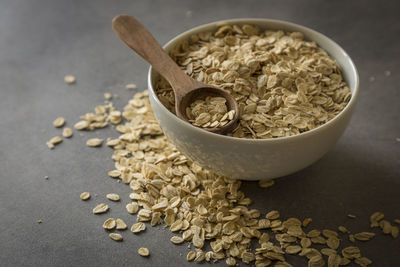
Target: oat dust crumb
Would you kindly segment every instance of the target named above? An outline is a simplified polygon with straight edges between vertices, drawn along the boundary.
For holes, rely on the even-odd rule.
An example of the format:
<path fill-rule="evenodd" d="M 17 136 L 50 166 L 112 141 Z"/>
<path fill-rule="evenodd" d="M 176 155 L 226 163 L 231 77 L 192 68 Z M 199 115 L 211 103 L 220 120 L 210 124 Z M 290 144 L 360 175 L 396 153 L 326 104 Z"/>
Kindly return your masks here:
<path fill-rule="evenodd" d="M 77 81 L 76 80 L 75 76 L 71 75 L 66 75 L 64 78 L 65 83 L 69 84 L 73 84 Z"/>
<path fill-rule="evenodd" d="M 106 92 L 105 94 L 104 92 L 104 97 L 106 100 L 110 100 L 112 98 L 112 94 L 108 92 Z"/>
<path fill-rule="evenodd" d="M 125 87 L 127 89 L 133 90 L 138 88 L 137 87 L 136 84 L 130 83 L 131 84 L 126 84 Z"/>

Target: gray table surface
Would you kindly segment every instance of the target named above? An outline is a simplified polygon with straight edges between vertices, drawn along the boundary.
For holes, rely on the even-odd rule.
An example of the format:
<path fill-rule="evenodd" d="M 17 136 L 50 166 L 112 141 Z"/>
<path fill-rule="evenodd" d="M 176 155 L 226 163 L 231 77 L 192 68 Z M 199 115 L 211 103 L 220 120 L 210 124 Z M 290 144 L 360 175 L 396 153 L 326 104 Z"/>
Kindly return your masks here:
<path fill-rule="evenodd" d="M 399 166 L 400 138 L 399 102 L 400 66 L 399 45 L 400 25 L 398 13 L 400 1 L 212 1 L 109 1 L 1 0 L 0 6 L 0 266 L 195 266 L 186 261 L 187 246 L 174 246 L 168 241 L 172 233 L 160 227 L 146 229 L 146 233 L 135 236 L 128 231 L 124 233 L 125 242 L 117 243 L 109 239 L 101 226 L 107 216 L 121 217 L 131 225 L 137 218 L 126 213 L 125 205 L 128 201 L 129 187 L 110 179 L 105 172 L 113 168 L 112 150 L 107 147 L 95 149 L 84 146 L 87 138 L 94 137 L 106 138 L 119 136 L 112 128 L 75 135 L 50 151 L 45 144 L 48 139 L 61 133 L 50 124 L 58 116 L 65 116 L 69 127 L 82 115 L 103 102 L 103 93 L 109 91 L 121 97 L 113 102 L 120 110 L 134 94 L 123 87 L 125 83 L 135 82 L 141 90 L 146 88 L 146 76 L 148 65 L 121 43 L 111 30 L 111 20 L 116 14 L 125 13 L 134 15 L 145 24 L 161 43 L 194 26 L 217 20 L 240 17 L 255 17 L 287 20 L 307 26 L 324 33 L 340 44 L 352 57 L 359 70 L 361 85 L 358 105 L 350 126 L 335 147 L 318 162 L 302 171 L 278 180 L 276 186 L 265 190 L 258 188 L 256 183 L 244 182 L 242 189 L 255 202 L 252 206 L 264 212 L 273 209 L 279 209 L 283 217 L 313 217 L 312 227 L 323 229 L 344 225 L 354 232 L 369 230 L 368 218 L 371 213 L 378 210 L 384 212 L 388 219 L 400 218 L 400 170 Z M 357 242 L 363 254 L 374 261 L 373 266 L 400 266 L 400 238 L 394 239 L 379 233 L 370 243 Z M 110 203 L 111 212 L 103 216 L 94 216 L 91 211 L 95 204 L 105 200 L 105 193 L 118 192 L 122 197 L 122 203 Z M 150 248 L 151 256 L 147 259 L 142 258 L 135 252 L 141 246 Z M 67 73 L 77 76 L 77 83 L 69 87 L 62 79 Z M 307 266 L 304 258 L 287 257 L 294 266 Z M 79 194 L 83 191 L 90 191 L 93 196 L 88 202 L 80 201 Z M 358 216 L 353 221 L 345 216 L 351 212 Z M 390 76 L 385 76 L 385 71 L 392 71 Z M 218 262 L 217 266 L 225 266 L 225 262 Z"/>

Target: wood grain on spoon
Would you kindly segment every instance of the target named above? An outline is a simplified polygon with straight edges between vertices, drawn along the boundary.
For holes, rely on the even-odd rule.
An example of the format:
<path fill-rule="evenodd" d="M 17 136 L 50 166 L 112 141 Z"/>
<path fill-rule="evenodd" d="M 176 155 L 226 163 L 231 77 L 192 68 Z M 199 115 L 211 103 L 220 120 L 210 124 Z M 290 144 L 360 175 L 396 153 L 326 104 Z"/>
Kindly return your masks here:
<path fill-rule="evenodd" d="M 118 15 L 113 19 L 112 24 L 114 31 L 125 44 L 132 49 L 151 65 L 158 72 L 168 81 L 173 89 L 175 97 L 175 105 L 176 115 L 183 120 L 188 121 L 186 114 L 186 108 L 197 99 L 203 99 L 207 96 L 219 96 L 224 97 L 227 101 L 228 110 L 235 110 L 235 116 L 231 121 L 222 127 L 214 128 L 202 128 L 208 131 L 216 133 L 226 133 L 233 130 L 237 125 L 239 114 L 238 104 L 234 98 L 227 91 L 197 81 L 186 75 L 164 50 L 147 29 L 133 17 L 126 15 Z"/>

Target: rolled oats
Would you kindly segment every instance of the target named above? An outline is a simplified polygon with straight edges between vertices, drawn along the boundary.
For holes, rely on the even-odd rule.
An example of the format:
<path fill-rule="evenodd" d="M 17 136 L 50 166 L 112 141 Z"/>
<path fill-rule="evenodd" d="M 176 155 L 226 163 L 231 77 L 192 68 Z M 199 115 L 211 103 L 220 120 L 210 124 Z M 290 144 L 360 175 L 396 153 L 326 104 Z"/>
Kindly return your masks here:
<path fill-rule="evenodd" d="M 120 201 L 120 196 L 117 194 L 111 193 L 106 195 L 107 199 L 111 200 L 112 201 L 116 201 L 114 202 L 119 201 Z"/>
<path fill-rule="evenodd" d="M 206 128 L 217 128 L 223 126 L 233 119 L 235 115 L 235 110 L 229 110 L 226 103 L 226 99 L 222 97 L 214 97 L 208 96 L 204 99 L 199 99 L 193 102 L 186 110 L 186 115 L 190 122 L 195 126 Z"/>
<path fill-rule="evenodd" d="M 139 255 L 144 257 L 148 257 L 150 254 L 149 250 L 146 248 L 142 247 L 138 249 L 138 253 Z"/>
<path fill-rule="evenodd" d="M 179 44 L 170 52 L 171 56 L 184 71 L 194 79 L 226 90 L 233 95 L 239 105 L 240 113 L 240 124 L 230 135 L 241 138 L 275 138 L 296 135 L 315 128 L 329 121 L 344 109 L 351 97 L 350 90 L 344 81 L 339 67 L 333 59 L 313 42 L 305 41 L 301 33 L 288 33 L 281 31 L 261 30 L 257 27 L 252 25 L 222 25 L 214 32 L 206 32 L 193 35 L 190 39 Z M 202 127 L 212 127 L 223 123 L 217 118 L 227 112 L 222 104 L 220 112 L 212 114 L 206 110 L 204 100 L 189 108 L 187 114 L 193 124 Z M 156 92 L 160 100 L 170 111 L 174 112 L 174 96 L 171 86 L 163 79 L 159 79 L 156 88 Z"/>
<path fill-rule="evenodd" d="M 92 139 L 88 139 L 86 143 L 87 145 L 88 146 L 93 147 L 97 147 L 102 145 L 103 141 L 103 139 L 95 138 L 90 138 Z"/>
<path fill-rule="evenodd" d="M 64 140 L 59 136 L 56 136 L 52 138 L 47 142 L 46 141 L 47 146 L 51 149 L 53 149 L 55 145 L 60 143 Z"/>
<path fill-rule="evenodd" d="M 362 232 L 354 234 L 354 238 L 361 241 L 367 241 L 372 239 L 375 235 L 375 233 L 369 232 Z"/>
<path fill-rule="evenodd" d="M 64 78 L 65 83 L 70 84 L 72 84 L 76 82 L 76 78 L 72 75 L 66 75 Z"/>
<path fill-rule="evenodd" d="M 115 170 L 109 171 L 108 175 L 129 185 L 132 190 L 130 197 L 133 201 L 125 206 L 130 214 L 138 213 L 138 222 L 131 227 L 131 232 L 138 233 L 146 229 L 145 221 L 149 221 L 152 226 L 163 223 L 172 231 L 180 232 L 183 236 L 174 236 L 170 239 L 173 244 L 180 244 L 186 241 L 193 244 L 196 249 L 188 253 L 187 259 L 197 262 L 226 259 L 228 264 L 240 260 L 246 263 L 252 263 L 256 266 L 268 266 L 274 261 L 276 266 L 291 266 L 286 262 L 285 254 L 294 254 L 309 258 L 309 266 L 322 266 L 324 262 L 322 254 L 328 256 L 328 266 L 335 266 L 347 264 L 352 260 L 361 258 L 361 252 L 354 247 L 343 249 L 342 254 L 345 258 L 340 257 L 337 252 L 340 242 L 337 232 L 328 229 L 320 230 L 314 229 L 305 234 L 303 229 L 313 220 L 309 217 L 301 221 L 295 217 L 280 221 L 280 213 L 276 210 L 270 211 L 263 219 L 259 210 L 247 208 L 251 201 L 240 190 L 240 181 L 230 179 L 211 173 L 185 157 L 166 139 L 152 113 L 146 92 L 136 94 L 125 108 L 122 114 L 128 121 L 115 127 L 121 134 L 119 138 L 107 140 L 107 144 L 114 149 Z M 379 222 L 379 226 L 387 232 L 396 235 L 396 228 L 375 215 L 373 220 Z M 126 224 L 120 219 L 115 219 L 116 229 L 126 229 Z M 95 208 L 97 212 L 106 212 L 109 208 L 104 203 Z M 312 247 L 313 243 L 326 245 L 330 248 L 324 248 L 319 251 Z M 92 129 L 89 115 L 82 118 L 87 124 L 87 130 Z M 252 239 L 258 240 L 259 247 L 254 249 L 250 246 Z M 99 105 L 96 109 L 98 115 L 107 111 Z M 364 236 L 360 234 L 348 235 L 351 240 Z M 338 228 L 340 232 L 349 234 L 348 230 L 342 226 Z M 208 252 L 201 250 L 208 247 L 207 241 L 212 249 Z M 270 79 L 270 87 L 276 81 Z M 277 246 L 270 239 L 278 241 Z M 265 185 L 270 186 L 270 182 L 265 182 Z M 268 76 L 265 83 L 268 87 Z M 364 259 L 358 261 L 362 264 Z M 265 81 L 260 80 L 260 85 Z"/>
<path fill-rule="evenodd" d="M 63 117 L 60 117 L 56 118 L 53 122 L 53 126 L 57 128 L 62 127 L 65 123 L 65 119 Z"/>
<path fill-rule="evenodd" d="M 66 138 L 70 138 L 73 134 L 73 132 L 71 128 L 65 127 L 67 128 L 64 128 L 62 132 L 62 136 Z"/>
<path fill-rule="evenodd" d="M 130 83 L 131 84 L 126 84 L 125 87 L 127 89 L 131 89 L 132 90 L 137 88 L 136 84 Z"/>
<path fill-rule="evenodd" d="M 109 230 L 111 230 L 115 228 L 116 226 L 116 220 L 114 218 L 110 218 L 106 220 L 103 224 L 103 228 Z"/>
<path fill-rule="evenodd" d="M 109 237 L 115 241 L 122 241 L 123 239 L 122 235 L 117 233 L 111 233 L 110 232 Z"/>
<path fill-rule="evenodd" d="M 139 207 L 137 203 L 138 202 L 130 202 L 132 203 L 128 203 L 126 206 L 126 211 L 127 209 L 128 213 L 133 214 L 137 213 L 139 209 Z"/>
<path fill-rule="evenodd" d="M 187 261 L 191 261 L 195 259 L 194 258 L 196 257 L 196 252 L 194 251 L 190 251 L 187 255 L 186 257 Z"/>
<path fill-rule="evenodd" d="M 273 179 L 269 179 L 271 180 L 260 180 L 258 183 L 259 187 L 263 188 L 267 188 L 273 186 L 275 182 Z"/>
<path fill-rule="evenodd" d="M 119 230 L 123 230 L 127 229 L 127 225 L 126 224 L 122 219 L 118 218 L 116 220 L 116 229 Z"/>
<path fill-rule="evenodd" d="M 80 195 L 80 199 L 83 200 L 88 200 L 90 197 L 90 193 L 88 192 L 82 192 Z"/>
<path fill-rule="evenodd" d="M 103 203 L 98 204 L 93 210 L 94 215 L 95 214 L 99 214 L 107 212 L 109 208 L 107 204 Z"/>
<path fill-rule="evenodd" d="M 138 233 L 146 230 L 146 226 L 143 222 L 139 222 L 137 223 L 132 225 L 131 230 L 134 233 Z"/>

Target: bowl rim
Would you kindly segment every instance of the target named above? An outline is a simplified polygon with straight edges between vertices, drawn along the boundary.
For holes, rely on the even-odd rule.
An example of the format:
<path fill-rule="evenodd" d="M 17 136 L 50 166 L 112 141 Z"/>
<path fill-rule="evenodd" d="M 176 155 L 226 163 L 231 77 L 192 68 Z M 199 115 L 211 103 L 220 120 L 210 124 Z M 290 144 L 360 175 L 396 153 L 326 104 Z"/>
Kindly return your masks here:
<path fill-rule="evenodd" d="M 180 39 L 184 39 L 196 32 L 205 28 L 226 24 L 232 24 L 237 23 L 241 24 L 248 23 L 269 23 L 286 25 L 291 27 L 300 28 L 299 32 L 308 31 L 313 34 L 324 38 L 334 46 L 338 48 L 340 52 L 347 60 L 351 70 L 350 75 L 354 75 L 355 86 L 352 91 L 351 99 L 350 100 L 342 111 L 329 121 L 313 129 L 296 135 L 282 137 L 263 139 L 258 139 L 242 138 L 230 136 L 209 132 L 193 125 L 180 119 L 163 105 L 157 96 L 153 87 L 152 80 L 153 73 L 157 72 L 150 65 L 148 75 L 148 90 L 155 101 L 168 116 L 173 116 L 176 121 L 184 127 L 188 127 L 190 130 L 198 132 L 198 134 L 203 134 L 211 138 L 215 138 L 226 141 L 231 141 L 248 144 L 261 143 L 277 143 L 297 140 L 300 139 L 307 138 L 329 128 L 334 126 L 341 118 L 355 106 L 359 91 L 359 75 L 356 67 L 352 59 L 342 47 L 330 38 L 320 32 L 299 24 L 281 20 L 261 18 L 236 18 L 216 21 L 200 25 L 189 29 L 181 33 L 174 37 L 165 44 L 163 46 L 164 49 Z"/>

